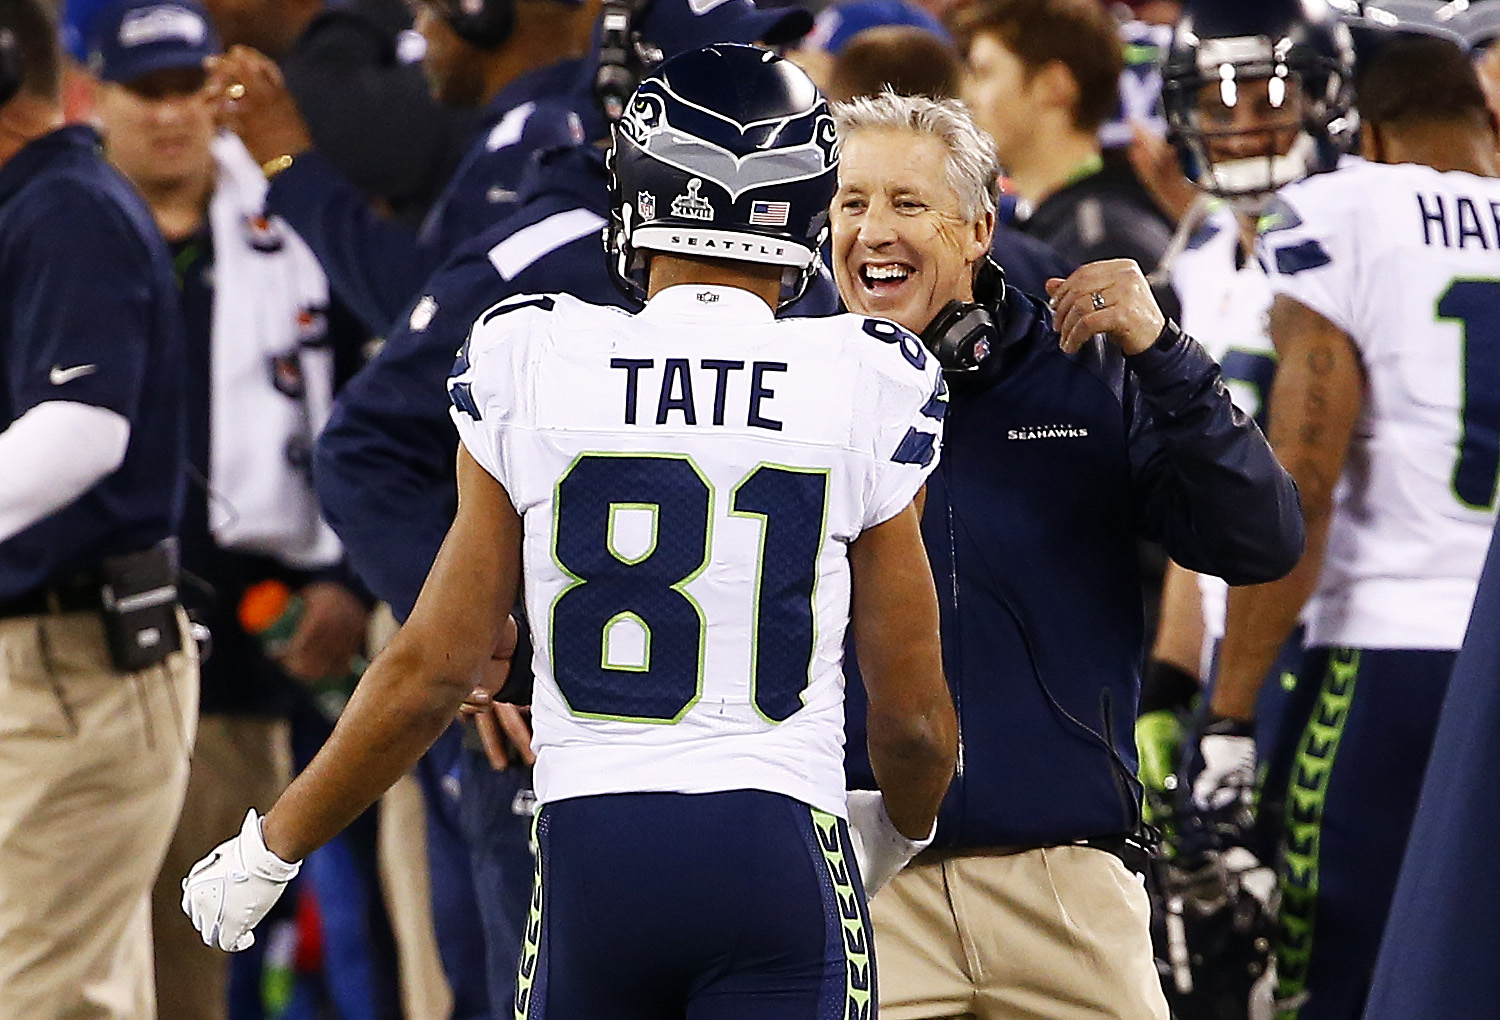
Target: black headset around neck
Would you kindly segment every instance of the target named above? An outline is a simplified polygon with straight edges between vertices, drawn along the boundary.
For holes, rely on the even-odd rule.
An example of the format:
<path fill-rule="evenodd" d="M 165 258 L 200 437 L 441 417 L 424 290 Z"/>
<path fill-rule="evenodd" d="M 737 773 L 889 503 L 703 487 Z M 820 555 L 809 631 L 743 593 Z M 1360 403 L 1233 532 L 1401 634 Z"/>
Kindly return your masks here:
<path fill-rule="evenodd" d="M 626 103 L 644 75 L 663 58 L 661 50 L 644 39 L 640 27 L 654 0 L 604 0 L 599 18 L 600 38 L 598 65 L 593 86 L 595 96 L 608 121 L 615 122 L 623 114 Z"/>
<path fill-rule="evenodd" d="M 948 301 L 920 334 L 920 340 L 935 356 L 945 372 L 962 373 L 976 370 L 998 343 L 998 329 L 990 308 L 1001 311 L 1004 305 L 1004 270 L 987 254 L 976 270 L 974 287 L 977 301 Z"/>

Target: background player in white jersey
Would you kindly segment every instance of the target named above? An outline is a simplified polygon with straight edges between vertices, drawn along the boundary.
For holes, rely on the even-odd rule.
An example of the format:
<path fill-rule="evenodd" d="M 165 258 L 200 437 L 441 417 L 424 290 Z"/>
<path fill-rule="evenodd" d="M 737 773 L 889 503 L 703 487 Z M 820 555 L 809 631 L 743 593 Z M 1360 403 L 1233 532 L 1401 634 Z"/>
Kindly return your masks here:
<path fill-rule="evenodd" d="M 1283 1017 L 1352 1020 L 1360 1014 L 1453 657 L 1461 641 L 1493 522 L 1500 453 L 1500 191 L 1495 125 L 1467 57 L 1448 40 L 1398 36 L 1363 61 L 1356 84 L 1363 123 L 1361 149 L 1367 159 L 1285 188 L 1262 229 L 1260 254 L 1272 275 L 1271 330 L 1280 361 L 1269 413 L 1273 446 L 1299 483 L 1308 527 L 1308 552 L 1285 581 L 1232 592 L 1212 709 L 1220 717 L 1248 720 L 1261 679 L 1309 596 L 1316 596 L 1299 684 L 1319 684 L 1317 703 L 1299 743 L 1287 799 L 1278 995 Z"/>
<path fill-rule="evenodd" d="M 185 884 L 184 905 L 207 940 L 240 949 L 304 854 L 328 838 L 401 774 L 444 727 L 505 635 L 524 564 L 525 603 L 534 628 L 538 872 L 516 1003 L 518 1017 L 814 1017 L 874 1015 L 874 983 L 860 873 L 873 889 L 928 841 L 956 754 L 954 712 L 941 674 L 936 601 L 912 501 L 937 458 L 944 394 L 936 361 L 900 326 L 866 317 L 774 321 L 774 309 L 800 292 L 813 272 L 834 186 L 838 147 L 826 105 L 803 73 L 766 51 L 724 44 L 674 59 L 638 88 L 615 135 L 612 269 L 650 299 L 637 317 L 558 294 L 516 298 L 491 308 L 475 325 L 450 384 L 460 436 L 458 517 L 406 626 L 370 669 L 325 750 L 273 808 L 195 867 Z M 854 802 L 854 845 L 844 822 L 841 639 L 851 624 L 871 700 L 870 752 L 883 790 Z"/>
<path fill-rule="evenodd" d="M 1279 187 L 1333 167 L 1353 128 L 1353 55 L 1350 34 L 1326 3 L 1274 0 L 1249 5 L 1227 0 L 1189 0 L 1174 28 L 1164 71 L 1164 103 L 1178 151 L 1158 140 L 1160 150 L 1141 162 L 1156 195 L 1168 203 L 1184 182 L 1179 167 L 1184 162 L 1199 170 L 1164 265 L 1181 302 L 1183 328 L 1199 338 L 1221 366 L 1235 403 L 1265 428 L 1264 409 L 1277 364 L 1267 328 L 1272 288 L 1254 253 L 1257 221 Z M 1196 696 L 1206 653 L 1223 634 L 1227 586 L 1217 578 L 1193 574 L 1172 563 L 1165 583 L 1161 621 L 1142 693 L 1142 712 L 1137 731 L 1144 782 L 1163 799 L 1166 776 L 1177 770 L 1176 752 L 1182 733 L 1179 717 Z M 1198 805 L 1237 795 L 1249 781 L 1254 747 L 1248 732 L 1230 741 L 1222 758 L 1199 774 Z"/>

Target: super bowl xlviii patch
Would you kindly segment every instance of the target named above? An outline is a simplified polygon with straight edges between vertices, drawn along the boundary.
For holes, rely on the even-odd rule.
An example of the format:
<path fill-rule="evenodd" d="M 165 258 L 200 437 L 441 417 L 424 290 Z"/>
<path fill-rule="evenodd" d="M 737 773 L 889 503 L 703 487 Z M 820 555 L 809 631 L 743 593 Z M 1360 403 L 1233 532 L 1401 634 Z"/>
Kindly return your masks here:
<path fill-rule="evenodd" d="M 656 219 L 656 200 L 654 194 L 646 191 L 639 191 L 637 199 L 637 209 L 642 221 L 650 221 Z"/>
<path fill-rule="evenodd" d="M 270 254 L 279 251 L 284 247 L 285 239 L 281 229 L 276 223 L 262 216 L 247 214 L 242 223 L 246 241 L 254 251 Z"/>
<path fill-rule="evenodd" d="M 675 217 L 711 221 L 715 217 L 715 212 L 710 202 L 699 194 L 702 183 L 701 178 L 691 178 L 687 185 L 687 191 L 673 199 L 671 206 L 671 214 Z"/>

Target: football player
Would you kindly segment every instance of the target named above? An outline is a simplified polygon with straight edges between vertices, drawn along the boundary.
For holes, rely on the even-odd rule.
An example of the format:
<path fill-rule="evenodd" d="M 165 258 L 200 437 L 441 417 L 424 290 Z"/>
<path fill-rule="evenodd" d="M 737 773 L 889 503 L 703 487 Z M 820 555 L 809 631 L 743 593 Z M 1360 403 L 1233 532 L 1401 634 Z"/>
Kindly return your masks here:
<path fill-rule="evenodd" d="M 1356 1017 L 1362 1008 L 1453 659 L 1462 640 L 1494 519 L 1500 459 L 1500 326 L 1499 175 L 1495 123 L 1471 65 L 1458 45 L 1433 36 L 1396 37 L 1364 60 L 1356 79 L 1364 160 L 1290 185 L 1267 211 L 1258 246 L 1274 295 L 1269 324 L 1280 363 L 1269 410 L 1272 444 L 1299 484 L 1308 526 L 1307 553 L 1283 582 L 1232 591 L 1212 709 L 1218 719 L 1248 721 L 1263 677 L 1309 597 L 1315 598 L 1298 685 L 1316 685 L 1316 702 L 1297 747 L 1288 791 L 1278 963 L 1280 1016 L 1305 1020 Z"/>
<path fill-rule="evenodd" d="M 941 674 L 936 601 L 912 502 L 937 457 L 944 395 L 936 362 L 906 330 L 879 319 L 774 320 L 775 309 L 801 292 L 813 274 L 835 184 L 837 142 L 827 107 L 802 71 L 759 48 L 721 45 L 673 59 L 634 93 L 615 135 L 610 264 L 624 285 L 649 299 L 636 317 L 559 294 L 513 297 L 476 321 L 449 384 L 461 439 L 458 516 L 406 626 L 371 668 L 326 749 L 263 820 L 256 815 L 188 875 L 183 905 L 208 941 L 241 949 L 304 855 L 336 831 L 404 771 L 451 720 L 505 631 L 521 578 L 535 638 L 536 886 L 517 995 L 517 1016 L 572 1017 L 874 1015 L 869 929 L 860 881 L 875 889 L 928 841 L 955 761 L 955 715 Z M 846 798 L 843 786 L 841 648 L 850 624 L 871 698 L 870 749 L 883 792 Z"/>
<path fill-rule="evenodd" d="M 1219 364 L 1237 405 L 1262 425 L 1277 362 L 1266 327 L 1272 288 L 1254 252 L 1257 223 L 1278 188 L 1331 168 L 1351 142 L 1355 120 L 1352 114 L 1354 53 L 1349 31 L 1323 1 L 1273 0 L 1252 5 L 1220 0 L 1192 0 L 1175 27 L 1164 70 L 1164 102 L 1178 151 L 1170 161 L 1170 173 L 1180 179 L 1179 162 L 1196 167 L 1199 196 L 1183 217 L 1166 263 L 1183 309 L 1183 327 L 1200 338 Z M 1137 731 L 1144 781 L 1161 794 L 1166 776 L 1178 770 L 1179 718 L 1197 695 L 1203 660 L 1223 634 L 1227 586 L 1217 578 L 1193 574 L 1172 563 L 1166 582 L 1159 630 L 1142 696 L 1142 714 Z M 1199 809 L 1221 808 L 1250 794 L 1256 743 L 1249 730 L 1227 722 L 1203 744 L 1213 761 L 1195 777 L 1193 800 Z M 1257 736 L 1264 747 L 1272 744 L 1281 705 L 1262 705 Z M 1280 694 L 1279 683 L 1266 697 Z"/>

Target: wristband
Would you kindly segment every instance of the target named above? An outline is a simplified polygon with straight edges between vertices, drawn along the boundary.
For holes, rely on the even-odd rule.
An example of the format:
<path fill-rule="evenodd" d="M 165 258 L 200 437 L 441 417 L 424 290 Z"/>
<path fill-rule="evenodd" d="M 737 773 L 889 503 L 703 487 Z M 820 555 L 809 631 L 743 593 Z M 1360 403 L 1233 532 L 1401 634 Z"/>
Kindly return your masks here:
<path fill-rule="evenodd" d="M 1206 716 L 1201 732 L 1205 736 L 1213 735 L 1217 736 L 1254 737 L 1254 721 L 1218 715 L 1211 712 Z"/>
<path fill-rule="evenodd" d="M 1186 713 L 1201 690 L 1198 678 L 1175 664 L 1159 659 L 1153 659 L 1148 662 L 1143 674 L 1139 710 L 1141 715 L 1158 710 Z"/>

